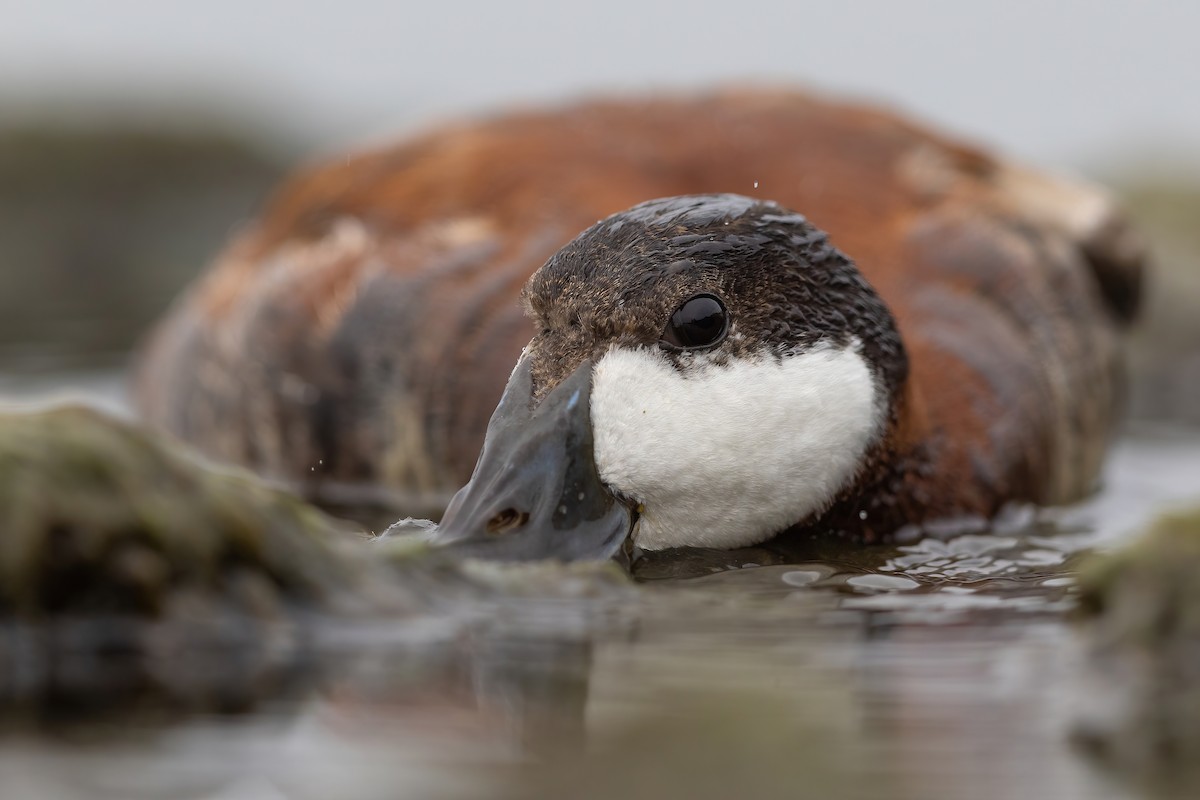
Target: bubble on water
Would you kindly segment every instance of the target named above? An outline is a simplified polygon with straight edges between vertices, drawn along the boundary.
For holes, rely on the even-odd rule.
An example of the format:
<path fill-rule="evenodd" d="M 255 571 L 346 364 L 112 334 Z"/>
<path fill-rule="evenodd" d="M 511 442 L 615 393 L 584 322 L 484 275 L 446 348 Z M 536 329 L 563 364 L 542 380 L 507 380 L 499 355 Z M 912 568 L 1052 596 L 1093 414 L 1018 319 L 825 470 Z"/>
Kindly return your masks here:
<path fill-rule="evenodd" d="M 811 570 L 793 570 L 783 574 L 780 579 L 786 584 L 797 587 L 807 586 L 821 579 L 822 575 L 819 571 Z"/>
<path fill-rule="evenodd" d="M 1019 560 L 1023 564 L 1033 566 L 1050 566 L 1062 563 L 1066 559 L 1066 554 L 1060 550 L 1031 549 L 1021 553 Z"/>
<path fill-rule="evenodd" d="M 917 588 L 921 585 L 914 580 L 900 576 L 875 574 L 856 575 L 847 580 L 847 584 L 857 588 L 872 591 L 904 591 Z"/>

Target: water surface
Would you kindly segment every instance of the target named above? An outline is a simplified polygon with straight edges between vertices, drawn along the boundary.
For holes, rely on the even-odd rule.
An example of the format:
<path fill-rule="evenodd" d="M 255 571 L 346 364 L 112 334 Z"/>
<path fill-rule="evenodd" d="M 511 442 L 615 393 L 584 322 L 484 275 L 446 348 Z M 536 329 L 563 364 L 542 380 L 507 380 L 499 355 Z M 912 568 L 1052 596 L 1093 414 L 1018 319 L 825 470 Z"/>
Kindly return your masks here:
<path fill-rule="evenodd" d="M 117 798 L 672 797 L 1124 798 L 1142 796 L 1147 787 L 1126 783 L 1074 750 L 1067 735 L 1073 704 L 1090 702 L 1075 689 L 1081 663 L 1069 619 L 1075 591 L 1073 571 L 1086 552 L 1119 544 L 1160 510 L 1198 496 L 1200 431 L 1146 426 L 1128 433 L 1114 451 L 1100 492 L 1073 508 L 1045 511 L 1017 507 L 989 526 L 971 520 L 915 534 L 903 544 L 867 548 L 817 542 L 790 548 L 691 553 L 680 559 L 649 558 L 638 564 L 640 583 L 628 585 L 605 572 L 548 573 L 541 567 L 518 567 L 502 579 L 520 591 L 484 595 L 456 594 L 418 614 L 351 625 L 318 623 L 302 648 L 281 639 L 156 664 L 177 680 L 175 693 L 118 682 L 107 703 L 36 683 L 37 663 L 10 669 L 0 700 L 9 709 L 0 728 L 0 796 Z M 19 392 L 5 386 L 9 402 L 41 403 L 45 387 L 24 385 Z M 120 407 L 111 377 L 100 375 L 89 386 Z M 87 661 L 76 666 L 81 675 L 109 666 Z M 442 589 L 433 582 L 419 587 L 435 601 Z"/>

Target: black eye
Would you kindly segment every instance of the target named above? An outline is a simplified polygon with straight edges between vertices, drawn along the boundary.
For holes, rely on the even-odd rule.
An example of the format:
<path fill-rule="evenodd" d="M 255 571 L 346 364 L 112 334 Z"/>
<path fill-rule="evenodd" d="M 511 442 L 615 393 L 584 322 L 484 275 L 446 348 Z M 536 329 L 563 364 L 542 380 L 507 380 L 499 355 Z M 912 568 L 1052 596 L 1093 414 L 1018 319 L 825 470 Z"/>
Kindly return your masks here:
<path fill-rule="evenodd" d="M 723 340 L 728 328 L 728 316 L 725 308 L 719 299 L 711 295 L 704 294 L 693 297 L 682 304 L 672 315 L 662 336 L 662 343 L 674 348 L 689 349 L 711 346 Z"/>

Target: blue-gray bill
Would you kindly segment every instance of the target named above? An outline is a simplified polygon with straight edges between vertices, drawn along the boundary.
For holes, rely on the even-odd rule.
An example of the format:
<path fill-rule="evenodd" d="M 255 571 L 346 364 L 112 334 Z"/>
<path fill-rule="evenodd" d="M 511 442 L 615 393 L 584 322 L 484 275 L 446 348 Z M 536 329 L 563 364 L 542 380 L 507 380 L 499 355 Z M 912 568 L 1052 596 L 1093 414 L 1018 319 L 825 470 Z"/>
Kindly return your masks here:
<path fill-rule="evenodd" d="M 586 361 L 535 408 L 531 408 L 532 383 L 528 359 L 523 358 L 518 364 L 489 423 L 482 452 L 470 482 L 453 497 L 434 540 L 467 556 L 501 560 L 603 560 L 618 555 L 636 517 L 629 503 L 617 498 L 601 481 L 595 465 L 590 411 L 591 363 Z"/>

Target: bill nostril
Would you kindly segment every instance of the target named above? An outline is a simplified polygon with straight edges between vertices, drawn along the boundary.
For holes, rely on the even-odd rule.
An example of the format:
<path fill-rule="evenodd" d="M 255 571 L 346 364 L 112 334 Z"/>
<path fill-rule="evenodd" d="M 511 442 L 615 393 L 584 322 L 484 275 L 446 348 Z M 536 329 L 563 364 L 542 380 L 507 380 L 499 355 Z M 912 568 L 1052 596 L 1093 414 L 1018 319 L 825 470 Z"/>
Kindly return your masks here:
<path fill-rule="evenodd" d="M 486 524 L 486 530 L 488 534 L 501 535 L 524 526 L 529 521 L 529 513 L 511 508 L 506 508 L 494 515 Z"/>

